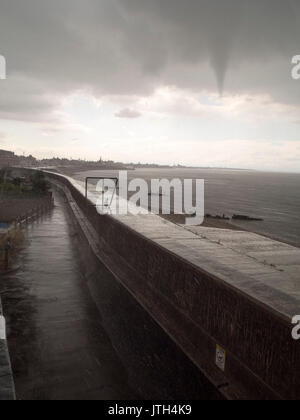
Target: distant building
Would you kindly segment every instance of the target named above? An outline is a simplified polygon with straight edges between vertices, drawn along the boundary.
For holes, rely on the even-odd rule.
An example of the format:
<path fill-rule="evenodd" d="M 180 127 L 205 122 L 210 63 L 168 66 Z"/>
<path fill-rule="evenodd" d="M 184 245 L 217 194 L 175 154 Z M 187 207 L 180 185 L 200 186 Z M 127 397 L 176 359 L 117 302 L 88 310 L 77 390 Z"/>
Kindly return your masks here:
<path fill-rule="evenodd" d="M 13 152 L 2 150 L 0 150 L 0 168 L 6 167 L 10 167 L 15 165 L 18 164 L 18 158 Z"/>
<path fill-rule="evenodd" d="M 18 158 L 18 165 L 25 167 L 36 167 L 38 164 L 37 159 L 31 155 L 27 157 L 23 156 Z"/>

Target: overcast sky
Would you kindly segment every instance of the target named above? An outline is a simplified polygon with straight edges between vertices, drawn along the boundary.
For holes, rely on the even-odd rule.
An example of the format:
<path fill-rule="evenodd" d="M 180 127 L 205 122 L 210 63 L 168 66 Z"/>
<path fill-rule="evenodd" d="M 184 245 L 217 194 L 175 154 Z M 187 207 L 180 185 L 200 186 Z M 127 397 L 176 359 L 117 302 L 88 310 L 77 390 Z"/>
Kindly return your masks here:
<path fill-rule="evenodd" d="M 235 167 L 300 172 L 300 81 L 291 79 L 292 57 L 300 53 L 300 0 L 18 0 L 0 0 L 0 52 L 7 60 L 7 80 L 0 80 L 0 147 L 40 157 L 54 156 L 95 159 L 100 157 L 128 162 L 134 161 L 211 166 Z"/>

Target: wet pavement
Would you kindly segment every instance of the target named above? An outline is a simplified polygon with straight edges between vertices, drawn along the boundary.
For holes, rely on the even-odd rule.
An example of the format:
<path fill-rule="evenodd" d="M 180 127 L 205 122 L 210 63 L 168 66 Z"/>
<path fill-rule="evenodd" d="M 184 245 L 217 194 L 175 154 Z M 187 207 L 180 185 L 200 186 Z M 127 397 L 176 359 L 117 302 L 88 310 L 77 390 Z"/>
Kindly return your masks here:
<path fill-rule="evenodd" d="M 102 324 L 100 314 L 91 297 L 80 267 L 78 251 L 73 242 L 76 232 L 68 222 L 68 216 L 61 198 L 56 197 L 56 207 L 52 212 L 28 227 L 25 233 L 25 244 L 17 262 L 16 271 L 2 278 L 0 284 L 0 290 L 7 322 L 8 341 L 16 388 L 17 398 L 21 400 L 94 399 L 133 399 L 137 397 L 128 385 L 127 373 L 119 359 Z"/>

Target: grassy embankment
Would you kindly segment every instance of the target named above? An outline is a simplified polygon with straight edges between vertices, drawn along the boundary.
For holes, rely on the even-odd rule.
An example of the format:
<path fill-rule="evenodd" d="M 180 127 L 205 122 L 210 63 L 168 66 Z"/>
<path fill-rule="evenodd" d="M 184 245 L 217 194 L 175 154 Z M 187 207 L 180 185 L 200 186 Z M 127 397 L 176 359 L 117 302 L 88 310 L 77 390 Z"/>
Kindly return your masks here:
<path fill-rule="evenodd" d="M 20 249 L 24 238 L 22 230 L 15 222 L 22 219 L 28 214 L 38 208 L 46 205 L 49 199 L 48 192 L 49 188 L 43 174 L 38 172 L 25 181 L 19 178 L 11 179 L 8 175 L 8 171 L 0 171 L 0 222 L 4 222 L 12 225 L 15 223 L 16 226 L 12 228 L 6 233 L 0 233 L 0 270 L 5 269 L 5 251 L 8 241 L 10 248 L 8 253 L 10 266 Z"/>
<path fill-rule="evenodd" d="M 9 232 L 4 234 L 0 234 L 0 271 L 3 271 L 5 267 L 5 250 L 8 239 L 10 242 L 10 249 L 8 253 L 8 267 L 12 267 L 11 266 L 22 245 L 24 237 L 23 234 L 22 230 L 20 228 L 16 227 L 17 228 L 12 228 Z"/>

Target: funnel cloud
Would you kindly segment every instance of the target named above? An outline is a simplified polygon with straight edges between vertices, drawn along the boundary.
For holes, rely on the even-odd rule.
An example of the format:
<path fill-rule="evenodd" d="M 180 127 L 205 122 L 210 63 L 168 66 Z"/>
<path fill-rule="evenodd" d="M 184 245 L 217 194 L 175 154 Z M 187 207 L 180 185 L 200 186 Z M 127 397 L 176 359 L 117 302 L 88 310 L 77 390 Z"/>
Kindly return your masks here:
<path fill-rule="evenodd" d="M 236 115 L 256 101 L 260 104 L 271 103 L 278 115 L 288 108 L 285 115 L 293 115 L 293 124 L 298 124 L 300 118 L 296 115 L 300 102 L 300 85 L 291 77 L 292 57 L 300 54 L 300 4 L 298 0 L 189 0 L 185 2 L 178 0 L 55 0 L 49 2 L 37 0 L 1 0 L 0 29 L 0 55 L 5 57 L 9 70 L 9 78 L 1 82 L 0 119 L 4 121 L 17 121 L 43 125 L 43 135 L 75 125 L 72 119 L 64 113 L 68 103 L 67 98 L 84 95 L 94 99 L 98 108 L 110 113 L 114 125 L 130 123 L 130 136 L 136 135 L 134 124 L 141 130 L 143 122 L 147 117 L 156 118 L 163 116 L 163 106 L 178 119 L 180 113 L 200 119 L 210 119 L 211 114 L 219 116 L 220 107 L 210 99 L 216 95 L 226 109 L 225 117 Z M 90 129 L 81 116 L 92 113 L 82 111 L 75 124 L 86 132 Z M 261 112 L 251 110 L 251 115 L 256 112 L 260 118 L 271 111 L 270 105 Z M 260 131 L 263 138 L 272 138 L 272 134 L 265 128 Z M 237 97 L 242 98 L 243 107 L 231 113 L 236 107 Z M 210 138 L 211 131 L 202 133 L 203 125 L 199 131 L 203 138 Z M 233 127 L 239 126 L 240 120 L 237 125 L 229 127 L 227 137 L 232 139 Z M 115 137 L 120 138 L 126 130 L 122 129 Z M 163 137 L 168 138 L 174 134 L 164 133 Z M 196 138 L 196 127 L 190 129 Z M 280 127 L 282 133 L 289 131 Z M 143 131 L 148 134 L 148 127 Z"/>

